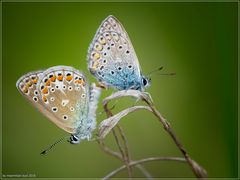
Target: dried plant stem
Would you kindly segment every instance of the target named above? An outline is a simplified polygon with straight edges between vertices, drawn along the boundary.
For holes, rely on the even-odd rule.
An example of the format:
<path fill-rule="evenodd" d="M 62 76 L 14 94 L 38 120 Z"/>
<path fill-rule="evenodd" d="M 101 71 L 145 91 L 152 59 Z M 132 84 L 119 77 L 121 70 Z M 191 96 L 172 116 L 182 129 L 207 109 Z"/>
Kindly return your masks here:
<path fill-rule="evenodd" d="M 130 154 L 128 146 L 128 142 L 126 137 L 121 126 L 118 124 L 117 123 L 117 128 L 121 136 L 123 142 L 124 148 L 125 151 L 124 151 L 127 162 L 130 163 Z"/>
<path fill-rule="evenodd" d="M 173 161 L 182 162 L 186 162 L 186 159 L 185 158 L 177 157 L 149 157 L 151 158 L 147 158 L 135 161 L 131 161 L 129 164 L 129 166 L 136 166 L 140 164 L 152 161 Z M 126 168 L 126 165 L 124 165 L 120 167 L 111 172 L 103 178 L 104 180 L 108 179 L 112 177 L 118 173 Z"/>
<path fill-rule="evenodd" d="M 116 126 L 121 136 L 123 142 L 124 148 L 124 152 L 122 146 L 121 147 L 120 142 L 118 137 L 113 127 L 112 132 L 114 136 L 116 142 L 118 146 L 120 152 L 122 156 L 121 160 L 125 163 L 128 170 L 128 173 L 129 177 L 132 177 L 132 170 L 129 164 L 131 161 L 130 156 L 127 139 L 126 136 L 123 131 L 120 125 L 118 123 Z M 139 166 L 136 166 L 149 180 L 151 177 L 150 173 L 142 166 L 141 165 L 137 165 Z M 112 155 L 116 157 L 116 154 L 117 152 L 115 152 L 106 147 L 101 146 L 103 147 L 101 148 L 107 153 Z M 106 106 L 105 108 L 104 106 L 104 111 L 105 111 L 108 117 L 112 117 L 113 115 L 110 109 Z M 119 159 L 120 154 L 118 152 L 118 157 L 117 158 Z"/>
<path fill-rule="evenodd" d="M 113 135 L 118 146 L 119 150 L 122 155 L 122 159 L 123 161 L 126 165 L 128 172 L 128 176 L 131 177 L 132 177 L 132 172 L 129 166 L 129 164 L 128 166 L 130 159 L 129 161 L 128 156 L 126 156 L 125 152 L 126 154 L 126 150 L 128 155 L 129 154 L 128 151 L 127 147 L 126 149 L 127 146 L 125 146 L 125 151 L 124 151 L 122 146 L 121 145 L 118 137 L 116 133 L 114 127 L 112 130 Z M 107 108 L 107 109 L 104 108 L 105 111 L 108 117 L 114 116 L 113 115 L 110 109 Z M 121 125 L 117 125 L 119 131 L 121 129 L 120 126 Z"/>
<path fill-rule="evenodd" d="M 132 177 L 132 173 L 131 169 L 129 165 L 129 161 L 127 160 L 126 153 L 125 155 L 126 150 L 124 150 L 120 143 L 119 137 L 117 135 L 114 128 L 113 127 L 112 131 L 115 138 L 115 140 L 118 146 L 119 150 L 122 155 L 122 159 L 125 164 L 127 168 L 128 176 L 130 178 Z"/>
<path fill-rule="evenodd" d="M 103 151 L 107 154 L 108 154 L 124 162 L 121 154 L 112 150 L 106 146 L 104 142 L 101 138 L 97 138 L 96 140 L 100 146 L 100 147 L 102 150 Z M 152 176 L 151 175 L 141 164 L 135 166 L 145 175 L 146 178 L 147 176 L 147 179 L 151 179 Z M 131 162 L 131 158 L 130 160 L 129 164 Z M 125 167 L 127 167 L 126 165 Z"/>
<path fill-rule="evenodd" d="M 103 103 L 104 109 L 106 113 L 112 115 L 111 111 L 108 108 L 108 104 L 111 100 L 122 97 L 131 96 L 144 101 L 148 106 L 149 107 L 139 106 L 135 106 L 122 111 L 113 117 L 111 117 L 100 124 L 100 136 L 104 137 L 110 130 L 112 128 L 116 125 L 121 118 L 129 113 L 134 111 L 138 109 L 146 109 L 153 113 L 158 119 L 159 121 L 163 126 L 166 131 L 171 137 L 183 155 L 190 166 L 192 170 L 196 177 L 200 178 L 204 178 L 207 177 L 207 173 L 205 169 L 204 169 L 194 161 L 192 160 L 179 140 L 176 136 L 168 122 L 155 107 L 152 102 L 151 96 L 147 93 L 142 92 L 134 90 L 129 90 L 127 91 L 119 91 L 104 99 Z"/>
<path fill-rule="evenodd" d="M 114 151 L 107 147 L 102 139 L 97 139 L 98 144 L 99 144 L 101 149 L 106 153 L 122 161 L 122 157 L 120 153 Z"/>

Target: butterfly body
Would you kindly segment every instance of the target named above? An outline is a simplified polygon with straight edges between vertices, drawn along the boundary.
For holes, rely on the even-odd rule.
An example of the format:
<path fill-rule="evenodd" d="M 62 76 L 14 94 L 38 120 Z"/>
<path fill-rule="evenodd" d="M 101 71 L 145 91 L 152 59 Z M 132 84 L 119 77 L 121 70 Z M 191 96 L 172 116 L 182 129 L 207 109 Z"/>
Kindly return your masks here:
<path fill-rule="evenodd" d="M 123 90 L 132 89 L 139 90 L 143 91 L 145 87 L 149 85 L 149 80 L 142 75 L 138 59 L 135 52 L 127 33 L 124 28 L 121 24 L 114 16 L 110 15 L 102 22 L 89 48 L 88 53 L 88 67 L 91 73 L 96 77 L 99 82 L 108 87 L 113 87 L 119 90 Z"/>
<path fill-rule="evenodd" d="M 65 131 L 71 134 L 70 141 L 73 144 L 79 143 L 83 139 L 90 139 L 92 132 L 95 128 L 96 124 L 96 120 L 95 113 L 97 105 L 98 98 L 100 94 L 100 89 L 93 84 L 89 86 L 88 82 L 84 75 L 79 71 L 71 67 L 65 66 L 56 66 L 48 69 L 44 71 L 38 71 L 32 72 L 22 76 L 18 81 L 16 85 L 21 94 L 27 98 L 35 107 L 51 121 L 56 125 Z"/>

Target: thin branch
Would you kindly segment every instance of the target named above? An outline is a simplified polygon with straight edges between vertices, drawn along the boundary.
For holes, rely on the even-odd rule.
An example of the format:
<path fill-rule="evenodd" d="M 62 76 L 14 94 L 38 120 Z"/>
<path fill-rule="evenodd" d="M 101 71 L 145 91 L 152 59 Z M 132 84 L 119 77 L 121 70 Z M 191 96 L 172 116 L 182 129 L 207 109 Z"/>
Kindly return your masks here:
<path fill-rule="evenodd" d="M 119 150 L 122 155 L 122 160 L 126 165 L 128 171 L 126 172 L 128 172 L 128 176 L 131 177 L 132 177 L 132 173 L 130 167 L 129 168 L 129 163 L 126 157 L 126 155 L 124 151 L 122 146 L 121 145 L 118 137 L 116 133 L 114 128 L 113 127 L 112 131 L 115 138 L 115 140 L 118 146 Z"/>
<path fill-rule="evenodd" d="M 113 131 L 112 131 L 115 138 L 116 142 L 118 145 L 120 151 L 123 157 L 127 161 L 124 163 L 128 166 L 128 165 L 131 161 L 129 153 L 128 142 L 127 144 L 127 139 L 120 125 L 117 124 L 117 127 L 119 131 L 121 136 L 124 143 L 125 151 L 125 153 L 122 153 L 122 149 L 119 143 L 118 137 L 117 136 L 115 132 Z M 145 176 L 146 177 L 149 179 L 151 178 L 151 175 L 150 174 L 143 166 L 139 165 L 137 166 L 136 166 Z M 104 106 L 104 110 L 106 113 L 108 117 L 114 116 L 113 115 L 111 111 L 112 107 L 110 110 L 107 106 Z M 131 176 L 132 172 L 131 174 L 131 169 L 132 168 L 128 167 L 128 174 Z M 125 156 L 127 157 L 124 157 Z"/>
<path fill-rule="evenodd" d="M 122 118 L 130 113 L 140 109 L 146 109 L 150 111 L 151 111 L 151 108 L 146 106 L 135 106 L 128 108 L 118 113 L 113 116 L 109 117 L 109 118 L 102 121 L 99 126 L 99 138 L 104 138 L 117 124 L 121 119 Z"/>
<path fill-rule="evenodd" d="M 121 154 L 112 150 L 105 145 L 102 139 L 97 139 L 97 141 L 99 144 L 101 149 L 106 153 L 122 161 L 122 157 Z"/>
<path fill-rule="evenodd" d="M 185 158 L 177 157 L 149 157 L 151 158 L 147 158 L 135 161 L 130 162 L 129 166 L 134 166 L 144 163 L 152 161 L 173 161 L 182 162 L 186 162 L 186 159 Z M 126 165 L 124 165 L 120 167 L 111 172 L 102 179 L 105 180 L 109 179 L 118 173 L 126 168 Z"/>
<path fill-rule="evenodd" d="M 140 164 L 137 164 L 136 166 L 144 175 L 148 180 L 152 180 L 153 179 L 151 174 L 147 171 L 145 167 Z"/>
<path fill-rule="evenodd" d="M 129 164 L 130 160 L 130 155 L 128 145 L 127 139 L 123 131 L 122 127 L 118 124 L 117 123 L 117 128 L 120 134 L 125 148 L 124 147 L 125 153 L 124 151 L 126 158 L 126 159 L 128 162 Z"/>
<path fill-rule="evenodd" d="M 179 140 L 176 136 L 168 122 L 155 107 L 153 104 L 150 94 L 143 92 L 142 92 L 135 90 L 129 90 L 125 91 L 119 91 L 109 96 L 103 100 L 103 106 L 107 113 L 108 107 L 107 109 L 108 102 L 114 99 L 122 97 L 131 96 L 142 100 L 147 103 L 149 107 L 143 106 L 137 106 L 131 107 L 122 111 L 119 113 L 103 121 L 102 122 L 99 127 L 100 134 L 100 138 L 101 138 L 105 137 L 112 128 L 119 122 L 121 118 L 125 116 L 131 112 L 135 111 L 139 109 L 146 109 L 153 113 L 158 119 L 175 143 L 184 156 L 186 160 L 190 166 L 196 177 L 200 178 L 204 178 L 207 177 L 207 173 L 205 169 L 204 169 L 194 161 L 192 160 Z"/>
<path fill-rule="evenodd" d="M 125 153 L 124 152 L 122 147 L 120 143 L 117 135 L 114 129 L 112 129 L 112 132 L 114 136 L 116 142 L 118 146 L 119 150 L 122 155 L 122 159 L 125 164 L 126 164 L 128 172 L 129 177 L 132 177 L 132 173 L 130 167 L 128 166 L 129 162 L 129 160 Z M 104 107 L 104 111 L 105 111 L 108 117 L 114 116 L 113 115 L 112 113 L 111 110 L 106 107 Z M 120 125 L 117 125 L 117 127 L 120 127 Z M 129 150 L 128 149 L 126 150 L 125 151 L 125 152 Z"/>

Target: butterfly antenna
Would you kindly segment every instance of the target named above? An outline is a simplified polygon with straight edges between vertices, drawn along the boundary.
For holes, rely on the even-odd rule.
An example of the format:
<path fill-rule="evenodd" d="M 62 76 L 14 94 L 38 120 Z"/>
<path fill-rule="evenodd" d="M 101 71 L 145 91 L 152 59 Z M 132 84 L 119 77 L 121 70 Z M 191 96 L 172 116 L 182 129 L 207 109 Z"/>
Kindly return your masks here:
<path fill-rule="evenodd" d="M 151 71 L 147 74 L 147 77 L 149 77 L 154 73 L 159 71 L 163 69 L 163 66 L 159 67 L 158 68 Z"/>
<path fill-rule="evenodd" d="M 60 139 L 51 145 L 39 154 L 44 155 L 45 155 L 54 147 L 56 147 L 54 146 L 60 143 L 69 138 L 70 137 L 64 137 Z"/>
<path fill-rule="evenodd" d="M 168 76 L 176 75 L 176 73 L 162 73 L 157 75 L 170 75 Z"/>
<path fill-rule="evenodd" d="M 150 77 L 155 73 L 163 69 L 163 66 L 160 67 L 152 71 L 147 74 L 147 77 Z M 176 73 L 162 73 L 157 75 L 168 75 L 173 76 L 171 75 L 176 75 Z"/>

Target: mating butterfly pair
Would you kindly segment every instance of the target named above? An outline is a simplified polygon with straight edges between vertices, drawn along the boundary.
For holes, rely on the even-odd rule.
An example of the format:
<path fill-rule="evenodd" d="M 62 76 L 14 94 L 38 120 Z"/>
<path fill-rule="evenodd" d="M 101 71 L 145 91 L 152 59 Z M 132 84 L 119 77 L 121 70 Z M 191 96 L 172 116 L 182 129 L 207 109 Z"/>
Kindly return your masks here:
<path fill-rule="evenodd" d="M 101 88 L 97 87 L 94 83 L 90 86 L 85 76 L 81 72 L 74 68 L 66 66 L 55 66 L 43 71 L 35 71 L 22 76 L 18 81 L 16 85 L 22 95 L 26 97 L 37 109 L 60 128 L 71 134 L 69 142 L 73 144 L 79 143 L 81 140 L 86 139 L 90 140 L 92 133 L 96 126 L 96 112 L 98 99 L 101 92 Z M 113 87 L 119 90 L 134 89 L 143 91 L 145 87 L 149 85 L 149 80 L 141 74 L 141 69 L 133 47 L 127 33 L 119 21 L 114 16 L 108 16 L 101 24 L 88 50 L 88 67 L 90 71 L 97 79 L 100 84 L 106 87 Z"/>

